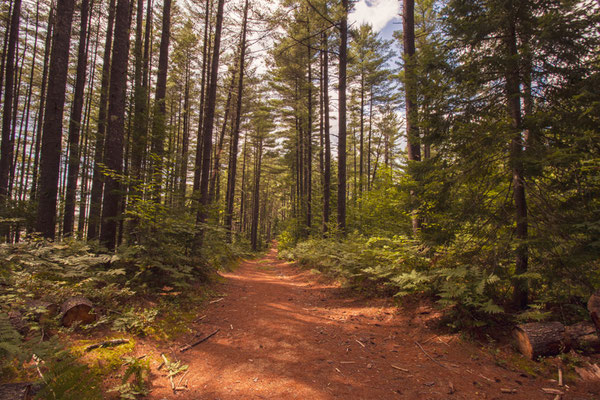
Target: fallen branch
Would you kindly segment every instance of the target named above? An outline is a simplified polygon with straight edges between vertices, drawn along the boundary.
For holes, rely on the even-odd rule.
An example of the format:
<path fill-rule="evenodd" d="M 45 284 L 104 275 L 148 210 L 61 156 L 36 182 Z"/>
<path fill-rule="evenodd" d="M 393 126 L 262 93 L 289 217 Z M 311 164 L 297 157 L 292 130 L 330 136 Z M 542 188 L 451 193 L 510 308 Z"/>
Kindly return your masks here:
<path fill-rule="evenodd" d="M 180 348 L 180 352 L 184 352 L 202 343 L 210 338 L 220 331 L 220 329 L 215 330 L 215 331 L 201 339 L 193 343 L 187 345 Z"/>
<path fill-rule="evenodd" d="M 115 339 L 113 340 L 109 340 L 87 346 L 85 349 L 86 353 L 97 348 L 111 347 L 123 344 L 129 343 L 129 339 Z"/>
<path fill-rule="evenodd" d="M 563 372 L 561 367 L 559 365 L 558 370 L 558 385 L 562 387 L 563 385 Z"/>
<path fill-rule="evenodd" d="M 180 390 L 181 384 L 185 376 L 189 373 L 189 369 L 187 370 L 186 370 L 184 374 L 181 377 L 178 382 L 176 386 L 176 390 Z"/>
<path fill-rule="evenodd" d="M 420 349 L 430 360 L 444 368 L 449 369 L 448 367 L 442 364 L 436 360 L 424 350 L 424 348 L 416 341 L 414 341 L 414 342 Z"/>
<path fill-rule="evenodd" d="M 502 393 L 511 394 L 515 394 L 517 392 L 516 389 L 505 388 L 501 388 L 500 390 Z"/>
<path fill-rule="evenodd" d="M 408 374 L 409 370 L 404 368 L 403 368 L 393 365 L 391 365 L 391 367 L 397 370 L 399 370 L 403 372 L 407 372 Z"/>
<path fill-rule="evenodd" d="M 221 301 L 225 298 L 223 297 L 218 299 L 208 302 L 210 303 L 208 304 L 213 304 Z"/>
<path fill-rule="evenodd" d="M 365 344 L 364 344 L 360 341 L 356 339 L 354 340 L 358 343 L 364 348 L 366 347 Z"/>
<path fill-rule="evenodd" d="M 562 395 L 565 393 L 560 390 L 555 389 L 551 388 L 543 388 L 541 389 L 544 393 L 549 394 Z"/>

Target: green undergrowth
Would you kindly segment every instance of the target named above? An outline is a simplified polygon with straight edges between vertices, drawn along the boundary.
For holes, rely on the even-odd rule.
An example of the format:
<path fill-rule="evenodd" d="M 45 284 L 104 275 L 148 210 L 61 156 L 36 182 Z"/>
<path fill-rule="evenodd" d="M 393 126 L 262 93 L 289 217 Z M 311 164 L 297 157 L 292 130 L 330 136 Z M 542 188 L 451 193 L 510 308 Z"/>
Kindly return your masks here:
<path fill-rule="evenodd" d="M 226 244 L 222 241 L 213 239 L 204 241 L 201 254 L 196 254 L 169 235 L 162 242 L 147 240 L 142 244 L 122 246 L 113 254 L 95 244 L 71 239 L 56 244 L 35 237 L 12 245 L 0 245 L 0 377 L 0 382 L 29 381 L 41 383 L 43 387 L 41 398 L 103 399 L 101 383 L 107 376 L 122 375 L 121 384 L 115 389 L 121 398 L 137 398 L 147 393 L 147 383 L 140 381 L 147 378 L 144 363 L 131 359 L 137 337 L 164 343 L 189 332 L 202 304 L 215 295 L 211 285 L 218 277 L 217 270 L 233 268 L 239 259 L 248 255 L 241 247 Z M 90 300 L 94 306 L 96 321 L 88 325 L 61 327 L 59 311 L 63 301 L 74 296 L 82 296 Z M 110 348 L 99 348 L 88 353 L 84 350 L 87 345 L 114 337 L 127 337 L 131 342 Z M 38 366 L 44 378 L 39 377 Z M 81 388 L 81 383 L 85 383 L 86 389 Z"/>
<path fill-rule="evenodd" d="M 346 238 L 309 239 L 298 243 L 280 242 L 280 257 L 296 261 L 307 268 L 318 271 L 341 281 L 343 285 L 362 292 L 400 298 L 416 294 L 433 298 L 444 312 L 443 323 L 453 330 L 470 331 L 522 322 L 556 319 L 569 323 L 587 318 L 585 302 L 590 293 L 588 288 L 582 286 L 565 288 L 549 287 L 549 280 L 535 268 L 517 278 L 528 280 L 533 289 L 531 306 L 524 312 L 519 314 L 511 313 L 510 304 L 513 280 L 516 279 L 510 254 L 499 254 L 494 246 L 482 247 L 469 237 L 457 235 L 454 241 L 441 245 L 428 247 L 419 241 L 401 235 L 389 237 L 351 235 Z M 560 303 L 560 309 L 554 306 Z"/>

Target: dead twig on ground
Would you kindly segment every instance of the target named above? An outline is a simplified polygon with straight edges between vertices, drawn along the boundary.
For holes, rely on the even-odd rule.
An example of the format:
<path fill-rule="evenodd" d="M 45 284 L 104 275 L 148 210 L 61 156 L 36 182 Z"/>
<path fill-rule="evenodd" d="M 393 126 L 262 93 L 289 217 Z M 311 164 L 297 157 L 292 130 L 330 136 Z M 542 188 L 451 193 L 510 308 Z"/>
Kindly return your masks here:
<path fill-rule="evenodd" d="M 408 374 L 409 370 L 404 368 L 403 368 L 393 365 L 391 365 L 391 367 L 397 370 L 399 370 L 403 372 L 407 372 Z"/>
<path fill-rule="evenodd" d="M 432 361 L 442 367 L 450 370 L 448 367 L 442 364 L 436 360 L 424 350 L 424 349 L 421 345 L 421 344 L 416 341 L 414 341 L 414 342 L 427 357 Z"/>
<path fill-rule="evenodd" d="M 187 345 L 180 348 L 180 352 L 184 352 L 202 343 L 210 338 L 220 331 L 220 329 L 215 330 L 215 331 L 201 339 L 193 343 Z"/>

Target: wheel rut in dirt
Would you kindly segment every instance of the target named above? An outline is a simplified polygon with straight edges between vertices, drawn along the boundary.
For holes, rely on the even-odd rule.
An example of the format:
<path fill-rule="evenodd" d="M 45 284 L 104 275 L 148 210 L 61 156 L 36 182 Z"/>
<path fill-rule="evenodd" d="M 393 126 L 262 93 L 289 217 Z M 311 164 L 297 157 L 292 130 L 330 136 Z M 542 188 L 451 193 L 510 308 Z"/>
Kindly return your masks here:
<path fill-rule="evenodd" d="M 196 329 L 205 336 L 219 328 L 218 333 L 203 343 L 177 356 L 190 367 L 185 379 L 190 382 L 187 390 L 174 395 L 166 379 L 154 379 L 151 399 L 177 398 L 182 399 L 460 399 L 547 399 L 541 388 L 554 386 L 546 381 L 531 378 L 497 365 L 489 353 L 452 335 L 440 334 L 426 328 L 427 319 L 435 317 L 433 309 L 407 311 L 394 305 L 392 299 L 365 299 L 292 264 L 278 259 L 276 249 L 272 249 L 261 259 L 243 261 L 236 271 L 222 274 L 225 279 L 220 288 L 223 299 L 211 302 L 203 313 L 207 316 L 197 323 Z"/>

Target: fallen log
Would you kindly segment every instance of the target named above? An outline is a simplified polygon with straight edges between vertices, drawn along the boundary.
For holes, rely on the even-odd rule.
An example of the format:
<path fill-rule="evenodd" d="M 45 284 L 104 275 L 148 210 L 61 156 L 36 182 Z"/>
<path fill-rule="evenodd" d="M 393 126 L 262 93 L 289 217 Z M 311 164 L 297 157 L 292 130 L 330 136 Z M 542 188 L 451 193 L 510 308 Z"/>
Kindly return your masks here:
<path fill-rule="evenodd" d="M 564 346 L 563 341 L 564 340 L 565 328 L 561 322 L 535 322 L 518 325 L 513 331 L 513 336 L 521 353 L 530 359 L 534 359 L 540 356 L 557 355 Z"/>
<path fill-rule="evenodd" d="M 587 322 L 581 322 L 574 325 L 568 326 L 565 327 L 565 338 L 564 340 L 566 348 L 580 350 L 587 352 L 595 352 L 600 351 L 600 339 L 597 334 L 594 324 Z"/>
<path fill-rule="evenodd" d="M 96 319 L 96 315 L 93 311 L 93 305 L 91 301 L 81 296 L 76 296 L 68 299 L 61 305 L 61 324 L 66 327 L 71 327 L 74 323 L 87 324 L 94 322 Z"/>

